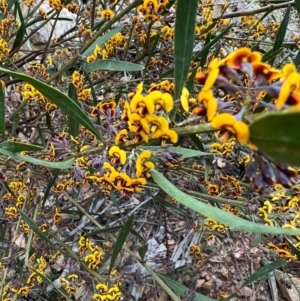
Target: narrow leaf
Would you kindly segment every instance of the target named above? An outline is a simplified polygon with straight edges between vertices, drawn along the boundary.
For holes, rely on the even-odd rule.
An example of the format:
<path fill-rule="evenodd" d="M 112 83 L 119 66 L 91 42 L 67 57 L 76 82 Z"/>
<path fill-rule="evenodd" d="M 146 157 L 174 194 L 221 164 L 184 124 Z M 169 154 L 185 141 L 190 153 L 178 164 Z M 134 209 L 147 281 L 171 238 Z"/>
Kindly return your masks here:
<path fill-rule="evenodd" d="M 5 140 L 5 98 L 4 93 L 1 82 L 0 84 L 0 130 L 2 141 Z"/>
<path fill-rule="evenodd" d="M 14 153 L 26 151 L 32 151 L 32 152 L 36 151 L 40 151 L 44 148 L 42 147 L 37 145 L 29 144 L 18 142 L 9 141 L 5 141 L 5 142 L 0 143 L 0 149 L 9 151 L 10 152 Z"/>
<path fill-rule="evenodd" d="M 181 209 L 170 203 L 165 200 L 164 199 L 157 196 L 153 196 L 153 199 L 158 202 L 165 207 L 171 210 L 188 219 L 191 219 L 191 215 L 187 213 Z"/>
<path fill-rule="evenodd" d="M 274 53 L 281 48 L 283 42 L 286 34 L 287 29 L 290 19 L 290 9 L 291 11 L 290 5 L 289 5 L 286 10 L 285 16 L 281 22 L 276 38 L 274 43 L 273 50 Z M 274 57 L 273 61 L 275 59 Z"/>
<path fill-rule="evenodd" d="M 128 220 L 124 225 L 121 230 L 116 242 L 114 245 L 109 268 L 109 273 L 111 272 L 114 266 L 115 262 L 115 261 L 125 242 L 126 238 L 130 231 L 134 219 L 134 215 L 131 215 Z"/>
<path fill-rule="evenodd" d="M 4 154 L 5 155 L 19 160 L 28 162 L 33 164 L 51 168 L 58 169 L 69 169 L 72 165 L 74 161 L 74 158 L 69 159 L 64 161 L 56 162 L 49 162 L 44 160 L 38 159 L 32 157 L 21 155 L 17 153 L 13 153 L 6 150 L 0 148 L 0 153 Z"/>
<path fill-rule="evenodd" d="M 298 50 L 297 54 L 293 62 L 296 68 L 298 68 L 298 67 L 300 64 L 300 50 Z M 298 1 L 299 3 L 300 6 L 300 0 Z"/>
<path fill-rule="evenodd" d="M 143 245 L 140 247 L 138 249 L 139 254 L 142 260 L 144 260 L 145 255 L 148 249 L 148 244 L 144 244 L 146 245 Z"/>
<path fill-rule="evenodd" d="M 0 67 L 0 72 L 2 72 L 23 80 L 27 82 L 34 87 L 53 103 L 59 107 L 67 114 L 71 117 L 75 119 L 98 138 L 102 141 L 102 137 L 101 136 L 95 127 L 93 123 L 86 114 L 73 100 L 57 89 L 50 86 L 46 84 L 27 75 L 9 70 L 4 68 Z"/>
<path fill-rule="evenodd" d="M 60 169 L 57 169 L 53 171 L 52 176 L 49 181 L 47 186 L 46 189 L 43 200 L 42 205 L 41 207 L 44 208 L 45 203 L 48 197 L 52 187 L 54 184 L 60 172 Z"/>
<path fill-rule="evenodd" d="M 263 114 L 263 116 L 256 119 L 250 124 L 250 141 L 257 146 L 259 150 L 276 161 L 293 165 L 300 165 L 300 133 L 299 129 L 300 111 L 289 111 L 287 112 L 275 112 Z"/>
<path fill-rule="evenodd" d="M 147 68 L 154 52 L 158 43 L 160 39 L 160 34 L 158 34 L 160 33 L 156 34 L 152 43 L 152 46 L 151 46 L 147 60 L 145 64 L 145 69 Z"/>
<path fill-rule="evenodd" d="M 296 9 L 299 15 L 300 13 L 300 0 L 295 0 L 294 3 Z"/>
<path fill-rule="evenodd" d="M 160 173 L 156 170 L 152 169 L 150 172 L 154 180 L 160 188 L 180 203 L 189 208 L 205 216 L 213 219 L 219 222 L 238 230 L 241 230 L 253 233 L 285 234 L 290 235 L 300 235 L 300 230 L 282 229 L 284 228 L 266 226 L 258 224 L 248 221 L 215 207 L 213 207 L 193 198 L 189 195 L 185 193 L 180 190 L 170 182 Z"/>
<path fill-rule="evenodd" d="M 109 39 L 117 33 L 121 31 L 124 27 L 123 24 L 122 26 L 118 26 L 112 29 L 102 36 L 100 37 L 85 50 L 82 55 L 85 56 L 86 56 L 93 52 L 94 49 L 96 45 L 100 46 L 106 42 Z"/>
<path fill-rule="evenodd" d="M 205 151 L 204 147 L 201 141 L 196 134 L 191 135 L 189 136 L 197 148 L 199 150 L 203 152 Z"/>
<path fill-rule="evenodd" d="M 188 158 L 194 157 L 198 157 L 210 155 L 214 155 L 211 153 L 209 153 L 195 150 L 184 148 L 174 147 L 170 147 L 166 148 L 159 146 L 140 146 L 136 148 L 143 150 L 160 151 L 165 151 L 170 150 L 179 154 L 181 154 L 183 159 Z"/>
<path fill-rule="evenodd" d="M 159 277 L 172 289 L 181 296 L 183 296 L 188 293 L 189 290 L 190 289 L 185 286 L 173 280 L 167 276 L 162 274 L 158 274 Z M 216 300 L 198 293 L 196 293 L 196 298 L 192 300 L 195 301 L 216 301 Z"/>
<path fill-rule="evenodd" d="M 256 281 L 258 281 L 270 273 L 286 264 L 286 260 L 277 260 L 275 261 L 270 263 L 264 266 L 258 270 L 248 277 L 246 281 L 243 284 L 240 289 Z M 238 293 L 238 291 L 229 296 L 223 301 L 228 301 Z"/>
<path fill-rule="evenodd" d="M 116 71 L 124 71 L 128 72 L 137 71 L 142 71 L 144 68 L 144 66 L 139 64 L 132 63 L 124 61 L 120 61 L 107 59 L 103 60 L 99 59 L 90 63 L 84 63 L 83 66 L 84 71 L 88 73 L 97 71 L 101 70 Z"/>
<path fill-rule="evenodd" d="M 20 26 L 17 33 L 16 37 L 15 37 L 13 46 L 11 50 L 11 52 L 12 52 L 23 43 L 25 34 L 26 34 L 26 30 L 24 21 L 23 21 Z"/>
<path fill-rule="evenodd" d="M 179 99 L 186 81 L 192 57 L 194 45 L 195 35 L 195 27 L 196 17 L 198 5 L 198 0 L 177 0 L 176 15 L 175 27 L 174 40 L 174 50 L 175 68 L 174 72 L 175 80 L 175 99 Z"/>
<path fill-rule="evenodd" d="M 78 121 L 74 118 L 70 116 L 69 117 L 69 134 L 75 137 L 79 134 L 79 125 L 80 125 Z M 68 92 L 68 96 L 78 105 L 79 105 L 77 95 L 76 89 L 73 83 L 70 83 Z"/>

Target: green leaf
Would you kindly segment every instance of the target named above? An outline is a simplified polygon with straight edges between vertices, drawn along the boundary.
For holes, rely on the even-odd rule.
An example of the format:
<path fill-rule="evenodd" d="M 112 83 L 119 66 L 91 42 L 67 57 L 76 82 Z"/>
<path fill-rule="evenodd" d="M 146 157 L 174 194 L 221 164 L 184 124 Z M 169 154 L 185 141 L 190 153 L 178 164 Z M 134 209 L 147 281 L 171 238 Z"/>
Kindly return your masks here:
<path fill-rule="evenodd" d="M 50 192 L 52 187 L 54 184 L 60 172 L 60 171 L 61 170 L 57 169 L 53 171 L 52 176 L 49 180 L 48 184 L 46 188 L 43 200 L 41 207 L 44 208 L 45 203 L 48 198 Z"/>
<path fill-rule="evenodd" d="M 188 219 L 191 219 L 191 215 L 187 213 L 181 209 L 174 205 L 168 202 L 162 198 L 157 196 L 153 196 L 153 199 L 158 202 L 165 207 L 170 209 L 171 210 Z"/>
<path fill-rule="evenodd" d="M 80 125 L 78 121 L 70 116 L 69 117 L 69 134 L 75 137 L 79 134 L 79 127 Z M 76 89 L 73 83 L 70 83 L 69 86 L 68 95 L 75 103 L 79 105 L 77 95 Z"/>
<path fill-rule="evenodd" d="M 173 147 L 167 147 L 167 148 L 159 146 L 139 146 L 136 148 L 143 150 L 157 151 L 161 151 L 163 152 L 169 150 L 181 154 L 183 159 L 188 158 L 194 157 L 198 157 L 210 155 L 214 155 L 211 153 L 203 152 L 185 148 Z"/>
<path fill-rule="evenodd" d="M 196 17 L 198 5 L 198 0 L 177 0 L 176 15 L 175 27 L 174 40 L 174 50 L 175 68 L 174 72 L 175 80 L 175 99 L 180 98 L 182 91 L 186 81 L 189 70 L 190 65 L 192 58 L 195 36 L 195 27 Z"/>
<path fill-rule="evenodd" d="M 211 218 L 219 222 L 229 226 L 235 229 L 249 232 L 254 233 L 261 233 L 295 235 L 300 235 L 300 230 L 283 229 L 283 228 L 260 225 L 243 219 L 232 214 L 215 207 L 213 207 L 193 198 L 189 195 L 185 193 L 180 190 L 170 182 L 160 173 L 157 170 L 153 169 L 150 172 L 154 180 L 160 188 L 180 203 L 189 208 L 199 213 L 204 216 Z"/>
<path fill-rule="evenodd" d="M 295 0 L 294 3 L 294 5 L 298 13 L 300 14 L 300 0 Z"/>
<path fill-rule="evenodd" d="M 297 260 L 300 260 L 300 250 L 294 246 L 294 245 L 288 238 L 287 240 L 293 252 L 297 257 Z"/>
<path fill-rule="evenodd" d="M 27 82 L 35 88 L 40 92 L 53 103 L 63 110 L 67 114 L 71 117 L 75 119 L 98 138 L 99 140 L 103 141 L 103 140 L 97 129 L 95 127 L 93 123 L 82 109 L 70 98 L 57 89 L 50 86 L 42 82 L 24 74 L 16 72 L 0 67 L 0 72 L 2 72 L 23 80 Z"/>
<path fill-rule="evenodd" d="M 2 88 L 2 84 L 0 82 L 0 130 L 2 141 L 5 139 L 5 99 L 4 92 Z"/>
<path fill-rule="evenodd" d="M 284 40 L 284 38 L 286 34 L 287 29 L 290 19 L 289 20 L 290 14 L 290 9 L 291 11 L 290 5 L 289 5 L 286 10 L 285 16 L 281 22 L 276 38 L 274 44 L 273 49 L 273 53 L 274 53 L 280 49 Z M 274 62 L 275 58 L 274 58 L 272 63 Z"/>
<path fill-rule="evenodd" d="M 243 284 L 240 289 L 256 281 L 258 281 L 270 273 L 286 264 L 286 260 L 278 260 L 264 266 L 255 272 L 250 276 L 247 279 Z M 238 293 L 238 291 L 229 296 L 223 301 L 228 301 Z"/>
<path fill-rule="evenodd" d="M 21 155 L 17 153 L 10 152 L 4 149 L 1 149 L 1 145 L 0 147 L 0 153 L 4 154 L 5 155 L 19 160 L 28 162 L 33 164 L 51 168 L 58 169 L 69 169 L 72 165 L 74 161 L 74 158 L 69 159 L 64 161 L 56 162 L 50 162 L 43 160 L 34 158 L 27 156 Z"/>
<path fill-rule="evenodd" d="M 5 141 L 5 142 L 0 143 L 0 149 L 8 151 L 14 153 L 26 151 L 32 151 L 32 152 L 36 151 L 40 151 L 44 148 L 43 147 L 36 145 L 29 144 L 18 142 L 9 141 Z"/>
<path fill-rule="evenodd" d="M 147 68 L 154 52 L 158 43 L 160 39 L 160 35 L 158 32 L 154 37 L 154 39 L 152 43 L 152 46 L 151 46 L 147 60 L 145 64 L 145 69 Z"/>
<path fill-rule="evenodd" d="M 20 7 L 20 5 L 18 1 L 17 0 L 15 4 L 16 12 L 17 16 L 18 16 L 17 20 L 19 21 L 20 25 L 20 26 L 16 35 L 13 46 L 10 52 L 11 53 L 24 42 L 24 37 L 26 33 L 26 27 L 23 16 L 22 11 Z"/>
<path fill-rule="evenodd" d="M 250 126 L 250 142 L 257 146 L 260 151 L 276 161 L 293 165 L 300 165 L 300 133 L 299 129 L 300 121 L 300 111 L 289 111 L 287 112 L 273 112 L 264 114 L 253 121 Z"/>
<path fill-rule="evenodd" d="M 84 56 L 86 56 L 92 53 L 96 45 L 100 46 L 106 42 L 109 39 L 117 33 L 121 31 L 124 27 L 123 24 L 122 26 L 118 26 L 112 29 L 102 36 L 100 37 L 85 50 L 82 54 Z"/>
<path fill-rule="evenodd" d="M 173 280 L 167 276 L 162 274 L 158 274 L 159 277 L 172 289 L 181 296 L 183 296 L 190 290 L 187 287 Z M 198 293 L 196 293 L 196 295 L 195 299 L 192 300 L 194 301 L 216 301 L 216 300 Z"/>
<path fill-rule="evenodd" d="M 283 51 L 283 48 L 280 48 L 275 51 L 272 50 L 274 49 L 272 49 L 265 54 L 263 55 L 262 60 L 264 62 L 266 62 L 274 60 L 277 55 Z"/>
<path fill-rule="evenodd" d="M 140 247 L 138 249 L 139 254 L 142 260 L 144 260 L 145 255 L 148 249 L 148 244 L 144 244 L 146 245 L 143 245 Z"/>
<path fill-rule="evenodd" d="M 199 150 L 204 152 L 205 150 L 203 145 L 201 141 L 197 135 L 195 134 L 189 136 L 197 148 Z"/>
<path fill-rule="evenodd" d="M 144 68 L 144 66 L 139 64 L 132 63 L 124 61 L 113 60 L 107 59 L 103 60 L 99 59 L 90 63 L 84 63 L 83 66 L 84 71 L 88 73 L 97 71 L 101 70 L 116 71 L 124 71 L 128 72 L 137 71 L 142 71 Z"/>
<path fill-rule="evenodd" d="M 134 219 L 134 215 L 132 214 L 122 228 L 115 244 L 114 245 L 109 268 L 109 275 L 112 270 L 114 266 L 115 262 L 115 261 L 125 242 L 126 238 L 130 231 Z"/>
<path fill-rule="evenodd" d="M 209 44 L 211 39 L 210 34 L 208 34 L 206 39 L 205 42 L 204 46 L 205 51 L 202 54 L 200 59 L 199 66 L 203 68 L 205 66 L 208 54 L 209 54 L 210 48 L 205 47 L 205 46 Z"/>
<path fill-rule="evenodd" d="M 296 68 L 298 68 L 298 67 L 300 64 L 300 50 L 298 50 L 297 54 L 293 62 Z M 300 4 L 300 0 L 299 1 L 299 6 Z"/>

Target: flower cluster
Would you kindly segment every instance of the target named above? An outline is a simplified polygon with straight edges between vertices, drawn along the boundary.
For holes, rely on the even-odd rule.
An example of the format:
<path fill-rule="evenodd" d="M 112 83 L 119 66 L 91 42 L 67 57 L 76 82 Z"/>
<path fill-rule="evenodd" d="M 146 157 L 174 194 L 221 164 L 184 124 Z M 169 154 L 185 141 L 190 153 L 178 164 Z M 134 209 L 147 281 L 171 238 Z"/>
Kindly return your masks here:
<path fill-rule="evenodd" d="M 72 82 L 76 89 L 77 95 L 79 101 L 86 101 L 91 99 L 92 97 L 90 88 L 83 88 L 84 82 L 83 76 L 77 71 L 74 71 L 72 75 Z"/>
<path fill-rule="evenodd" d="M 126 44 L 126 40 L 123 34 L 121 33 L 117 33 L 113 36 L 107 41 L 104 44 L 100 46 L 97 44 L 94 49 L 93 53 L 87 56 L 86 61 L 89 63 L 94 61 L 98 59 L 106 59 L 112 55 L 115 51 L 117 47 L 122 48 L 124 48 Z"/>
<path fill-rule="evenodd" d="M 130 96 L 131 100 L 130 103 L 126 102 L 125 101 L 123 113 L 121 118 L 123 121 L 127 121 L 129 131 L 135 135 L 135 141 L 137 142 L 142 140 L 148 143 L 150 134 L 150 139 L 160 139 L 163 146 L 168 140 L 175 144 L 178 139 L 177 133 L 173 130 L 169 129 L 169 121 L 166 113 L 170 112 L 173 107 L 173 97 L 167 92 L 163 93 L 157 90 L 151 92 L 147 95 L 142 95 L 143 87 L 143 83 L 139 84 L 135 93 Z"/>
<path fill-rule="evenodd" d="M 167 4 L 169 3 L 169 0 L 159 0 L 161 1 L 153 0 L 143 0 L 143 4 L 137 7 L 137 12 L 141 14 L 142 15 L 144 20 L 155 21 L 159 19 L 161 11 L 162 12 L 164 12 L 165 9 Z"/>
<path fill-rule="evenodd" d="M 125 151 L 120 149 L 118 146 L 112 146 L 108 152 L 108 156 L 94 157 L 91 162 L 91 166 L 97 171 L 92 175 L 88 176 L 88 179 L 92 181 L 96 185 L 100 185 L 102 192 L 109 193 L 112 189 L 116 189 L 117 191 L 121 191 L 124 195 L 139 192 L 146 183 L 146 178 L 150 176 L 148 171 L 154 167 L 154 163 L 149 161 L 151 154 L 149 151 L 142 151 L 139 156 L 133 151 L 128 157 Z"/>
<path fill-rule="evenodd" d="M 49 3 L 50 7 L 57 11 L 61 11 L 63 8 L 67 8 L 70 12 L 75 14 L 78 13 L 79 9 L 78 5 L 75 3 L 73 2 L 67 3 L 65 6 L 64 1 L 58 0 L 50 0 Z"/>
<path fill-rule="evenodd" d="M 192 257 L 193 262 L 194 262 L 199 265 L 204 263 L 207 258 L 207 254 L 206 256 L 202 251 L 200 246 L 194 244 L 190 246 L 189 255 L 190 256 Z"/>
<path fill-rule="evenodd" d="M 110 287 L 108 285 L 101 283 L 100 283 L 96 285 L 96 289 L 99 291 L 93 295 L 93 300 L 99 301 L 110 300 L 118 301 L 122 299 L 121 298 L 122 295 L 118 286 L 119 285 L 114 285 Z"/>

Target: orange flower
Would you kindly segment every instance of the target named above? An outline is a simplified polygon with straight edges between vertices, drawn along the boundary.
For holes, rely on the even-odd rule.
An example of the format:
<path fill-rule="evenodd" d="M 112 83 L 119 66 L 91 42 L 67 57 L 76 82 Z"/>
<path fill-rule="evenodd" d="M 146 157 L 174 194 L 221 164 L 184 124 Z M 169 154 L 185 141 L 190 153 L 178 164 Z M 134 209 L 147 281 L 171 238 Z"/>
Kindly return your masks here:
<path fill-rule="evenodd" d="M 115 164 L 122 163 L 120 164 L 124 165 L 126 161 L 126 153 L 125 151 L 120 149 L 119 147 L 114 145 L 114 146 L 111 147 L 109 151 L 109 156 L 113 157 L 112 160 L 113 163 Z"/>
<path fill-rule="evenodd" d="M 114 17 L 114 12 L 112 10 L 109 9 L 101 11 L 100 15 L 101 17 L 102 18 L 106 20 L 109 20 Z"/>
<path fill-rule="evenodd" d="M 198 98 L 198 102 L 203 103 L 203 104 L 206 109 L 206 113 L 208 121 L 211 121 L 216 114 L 217 110 L 217 101 L 213 95 L 213 94 L 211 90 L 203 90 L 199 93 Z"/>
<path fill-rule="evenodd" d="M 276 106 L 279 110 L 280 109 L 286 104 L 299 108 L 300 106 L 300 75 L 296 73 L 292 73 L 288 75 L 286 79 L 283 83 L 280 90 L 278 98 L 276 102 Z"/>
<path fill-rule="evenodd" d="M 243 71 L 244 68 L 242 64 L 249 63 L 251 64 L 261 62 L 261 58 L 262 58 L 261 54 L 258 52 L 251 52 L 251 49 L 250 49 L 246 47 L 242 47 L 237 50 L 229 55 L 223 60 L 221 61 L 227 64 L 227 66 L 235 69 L 239 69 Z"/>
<path fill-rule="evenodd" d="M 223 113 L 219 115 L 218 115 L 212 120 L 211 125 L 216 128 L 220 128 L 221 130 L 226 132 L 221 136 L 221 140 L 227 141 L 229 137 L 228 134 L 229 133 L 233 134 L 239 142 L 243 143 L 247 143 L 249 139 L 249 130 L 248 125 L 241 121 L 236 120 L 236 118 L 232 115 L 228 113 Z"/>

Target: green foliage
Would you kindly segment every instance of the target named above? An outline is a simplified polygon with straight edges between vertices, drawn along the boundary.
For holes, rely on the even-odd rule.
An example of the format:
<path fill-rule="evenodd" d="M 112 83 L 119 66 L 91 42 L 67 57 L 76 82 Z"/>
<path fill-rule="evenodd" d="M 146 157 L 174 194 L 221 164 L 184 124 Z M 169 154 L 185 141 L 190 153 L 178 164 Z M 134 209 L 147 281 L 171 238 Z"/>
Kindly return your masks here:
<path fill-rule="evenodd" d="M 175 69 L 174 73 L 175 81 L 175 98 L 180 98 L 181 92 L 182 94 L 182 89 L 185 85 L 186 80 L 189 68 L 191 62 L 194 44 L 194 39 L 195 23 L 196 15 L 198 4 L 198 0 L 192 0 L 188 1 L 182 0 L 177 1 L 176 17 L 175 26 L 174 47 L 174 51 Z"/>
<path fill-rule="evenodd" d="M 297 126 L 300 116 L 299 112 L 287 112 L 281 113 L 277 112 L 264 114 L 253 122 L 250 127 L 250 141 L 254 144 L 262 151 L 271 158 L 277 162 L 282 162 L 294 165 L 300 165 L 300 156 L 299 152 L 300 144 L 300 133 Z"/>
<path fill-rule="evenodd" d="M 122 300 L 128 296 L 139 300 L 138 288 L 150 288 L 147 294 L 142 289 L 143 299 L 152 294 L 151 289 L 164 290 L 173 301 L 188 300 L 213 301 L 222 298 L 229 301 L 237 294 L 227 290 L 227 297 L 211 293 L 210 297 L 195 292 L 193 282 L 205 268 L 208 256 L 226 248 L 224 232 L 237 241 L 247 232 L 255 234 L 253 243 L 258 248 L 271 242 L 273 261 L 254 272 L 243 282 L 242 287 L 262 283 L 276 269 L 292 269 L 286 262 L 299 256 L 299 234 L 298 224 L 299 190 L 291 189 L 298 171 L 288 167 L 300 165 L 300 136 L 299 132 L 300 76 L 289 62 L 298 67 L 300 62 L 297 32 L 290 32 L 292 16 L 300 10 L 300 2 L 274 1 L 253 11 L 234 9 L 234 3 L 217 5 L 207 1 L 190 0 L 150 1 L 88 1 L 85 8 L 78 10 L 74 1 L 51 1 L 48 15 L 40 9 L 42 3 L 7 1 L 0 2 L 0 60 L 1 64 L 0 103 L 0 183 L 4 226 L 0 228 L 0 300 L 21 300 L 36 298 L 36 291 L 41 292 L 41 299 L 62 298 L 69 300 L 84 298 L 80 292 L 96 300 Z M 185 265 L 175 269 L 168 261 L 179 262 L 171 256 L 173 245 L 180 246 L 181 256 L 186 259 Z M 51 23 L 48 41 L 34 45 L 35 33 Z M 56 30 L 63 23 L 74 22 L 70 31 L 58 37 Z M 152 247 L 152 239 L 158 241 L 163 252 L 158 254 Z M 189 269 L 195 274 L 191 282 L 184 282 Z M 62 15 L 62 6 L 74 15 L 74 19 Z M 168 271 L 168 276 L 159 274 L 155 266 Z M 66 263 L 76 271 L 67 275 Z M 208 242 L 217 233 L 219 243 Z M 193 255 L 192 247 L 197 248 L 200 259 Z M 288 244 L 277 244 L 277 235 Z M 139 270 L 133 271 L 132 267 L 139 265 Z M 277 255 L 287 260 L 276 260 Z M 280 108 L 279 97 L 284 101 Z"/>
<path fill-rule="evenodd" d="M 296 230 L 284 229 L 277 227 L 273 227 L 265 226 L 251 222 L 247 221 L 232 214 L 225 212 L 219 208 L 213 207 L 195 199 L 187 194 L 181 191 L 165 178 L 162 174 L 155 170 L 151 170 L 151 174 L 153 178 L 160 188 L 179 202 L 194 211 L 211 218 L 216 220 L 235 229 L 254 233 L 275 234 L 298 235 L 300 234 L 300 230 Z"/>

